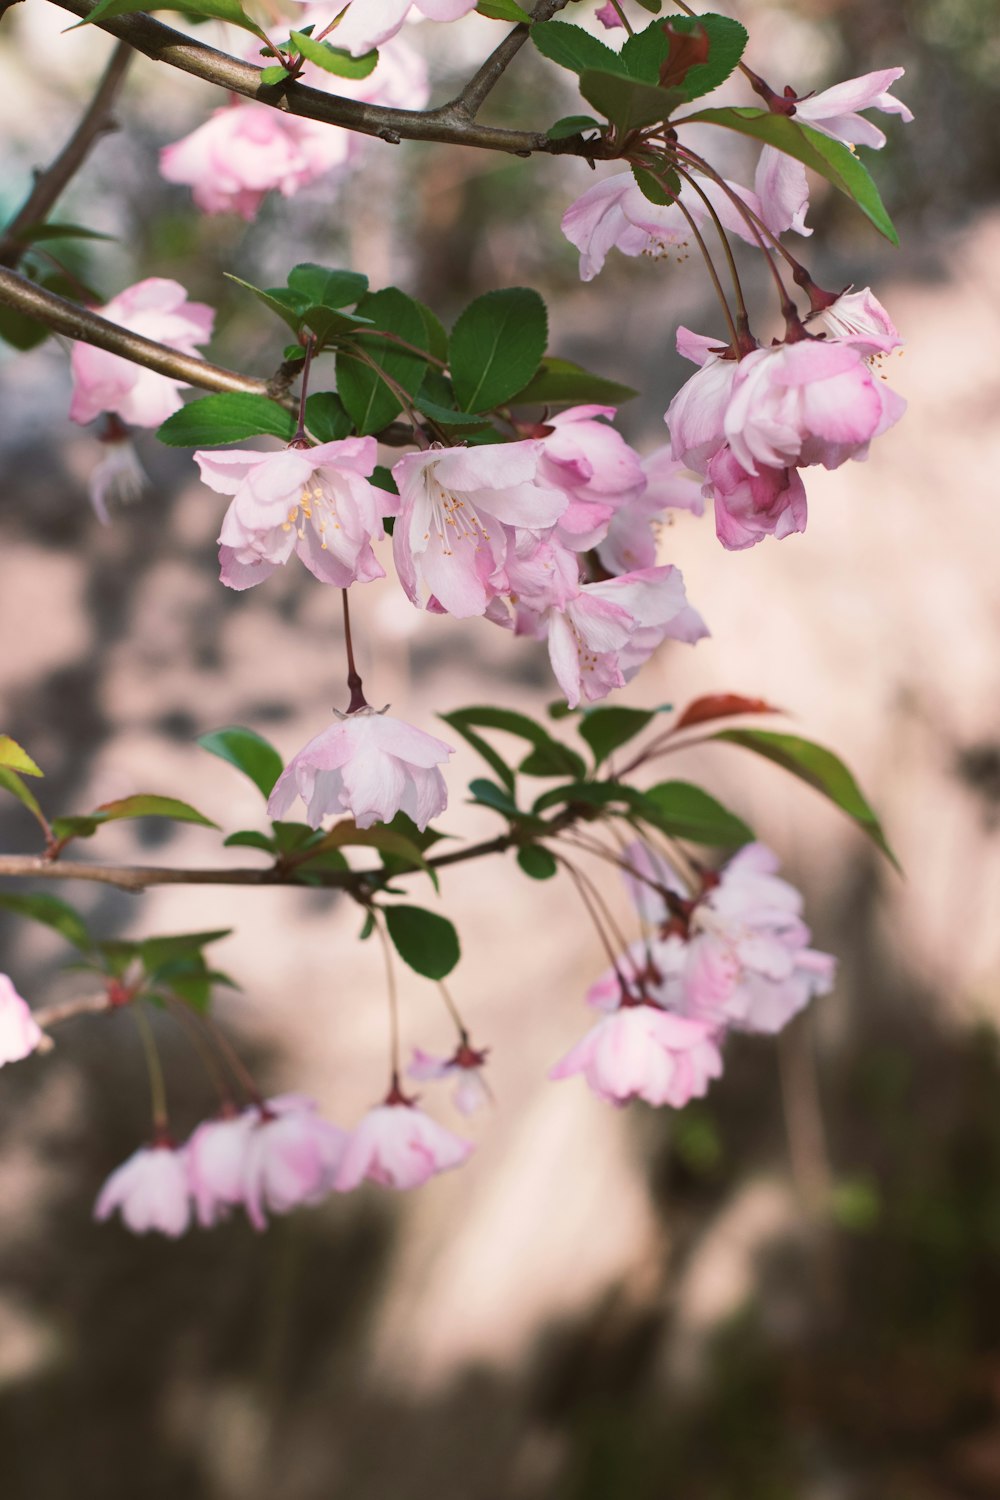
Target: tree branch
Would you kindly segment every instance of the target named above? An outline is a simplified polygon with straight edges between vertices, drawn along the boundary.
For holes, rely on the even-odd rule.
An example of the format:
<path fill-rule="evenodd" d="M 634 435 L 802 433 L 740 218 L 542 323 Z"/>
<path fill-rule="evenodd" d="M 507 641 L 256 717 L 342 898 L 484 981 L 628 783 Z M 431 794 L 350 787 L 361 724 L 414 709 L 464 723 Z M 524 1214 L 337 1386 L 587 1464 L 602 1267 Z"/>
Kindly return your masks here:
<path fill-rule="evenodd" d="M 515 27 L 494 50 L 481 66 L 475 75 L 448 106 L 455 114 L 469 121 L 474 119 L 486 98 L 499 81 L 508 66 L 530 35 L 530 27 L 523 23 Z M 546 21 L 567 4 L 569 0 L 539 0 L 532 12 L 532 21 Z"/>
<path fill-rule="evenodd" d="M 604 137 L 586 142 L 579 135 L 551 142 L 544 134 L 480 125 L 469 118 L 469 108 L 457 109 L 454 102 L 426 112 L 376 106 L 344 98 L 289 80 L 271 87 L 261 83 L 261 69 L 215 49 L 138 12 L 98 22 L 99 27 L 155 61 L 163 62 L 226 90 L 296 116 L 341 127 L 397 144 L 404 139 L 470 146 L 527 156 L 537 152 L 558 155 L 577 155 L 590 160 L 612 159 L 619 149 Z M 64 9 L 86 20 L 94 6 L 89 0 L 55 0 Z M 512 56 L 524 42 L 518 27 L 506 40 Z M 481 89 L 484 98 L 494 79 Z"/>
<path fill-rule="evenodd" d="M 27 248 L 23 237 L 27 231 L 44 222 L 65 188 L 82 165 L 99 137 L 114 128 L 110 112 L 132 57 L 132 49 L 124 42 L 118 41 L 92 99 L 69 140 L 48 168 L 35 174 L 34 184 L 27 198 L 0 238 L 0 265 L 15 269 Z"/>
<path fill-rule="evenodd" d="M 69 1000 L 33 1010 L 32 1017 L 43 1032 L 54 1026 L 79 1015 L 99 1013 L 112 1009 L 114 1004 L 107 990 L 101 993 Z M 51 1040 L 47 1039 L 47 1045 L 44 1050 L 49 1050 L 52 1045 Z"/>
<path fill-rule="evenodd" d="M 123 328 L 95 313 L 40 287 L 14 271 L 0 268 L 0 304 L 12 307 L 56 332 L 93 345 L 130 360 L 158 373 L 214 392 L 243 392 L 280 399 L 284 392 L 281 374 L 268 380 L 247 376 L 178 351 Z"/>

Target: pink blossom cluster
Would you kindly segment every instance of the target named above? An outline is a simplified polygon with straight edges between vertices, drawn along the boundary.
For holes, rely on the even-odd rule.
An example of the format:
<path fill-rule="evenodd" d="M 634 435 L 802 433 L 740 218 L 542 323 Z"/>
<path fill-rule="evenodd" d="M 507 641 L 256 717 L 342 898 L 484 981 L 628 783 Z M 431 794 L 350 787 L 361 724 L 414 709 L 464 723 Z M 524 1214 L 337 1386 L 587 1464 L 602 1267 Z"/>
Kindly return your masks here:
<path fill-rule="evenodd" d="M 348 170 L 364 150 L 364 137 L 337 126 L 301 118 L 263 103 L 234 99 L 187 136 L 163 148 L 160 154 L 160 172 L 168 181 L 190 186 L 195 204 L 207 214 L 236 213 L 248 222 L 254 220 L 267 193 L 275 190 L 287 199 L 318 179 Z M 400 39 L 381 49 L 375 70 L 364 80 L 333 75 L 313 64 L 306 63 L 300 76 L 303 83 L 366 104 L 420 110 L 430 98 L 426 67 L 419 53 Z M 324 26 L 330 15 L 316 6 L 315 13 Z M 334 33 L 329 39 L 346 46 Z"/>
<path fill-rule="evenodd" d="M 321 1117 L 314 1102 L 299 1095 L 280 1095 L 240 1112 L 203 1122 L 180 1149 L 165 1138 L 135 1152 L 108 1177 L 96 1201 L 94 1216 L 104 1222 L 117 1211 L 132 1233 L 155 1231 L 177 1238 L 195 1223 L 207 1229 L 226 1219 L 235 1208 L 242 1208 L 256 1230 L 265 1229 L 269 1214 L 286 1214 L 299 1206 L 317 1204 L 331 1192 L 349 1192 L 366 1179 L 401 1190 L 419 1186 L 434 1175 L 464 1163 L 474 1146 L 446 1129 L 394 1089 L 384 1103 L 368 1112 L 350 1134 Z"/>
<path fill-rule="evenodd" d="M 777 875 L 778 857 L 761 843 L 747 845 L 716 874 L 704 874 L 700 891 L 692 898 L 666 861 L 640 842 L 625 852 L 630 888 L 640 917 L 649 930 L 588 991 L 588 1003 L 607 1013 L 549 1073 L 558 1080 L 580 1072 L 597 1095 L 620 1105 L 637 1096 L 655 1105 L 681 1106 L 704 1093 L 722 1071 L 721 1045 L 728 1030 L 776 1034 L 815 996 L 828 993 L 834 981 L 835 959 L 810 947 L 810 932 L 801 919 L 802 895 Z"/>
<path fill-rule="evenodd" d="M 833 470 L 849 460 L 865 460 L 871 442 L 899 420 L 907 403 L 881 380 L 877 361 L 902 343 L 885 309 L 868 289 L 839 296 L 822 315 L 833 336 L 805 332 L 794 340 L 754 349 L 737 360 L 730 349 L 682 327 L 677 334 L 677 350 L 700 367 L 676 394 L 666 412 L 673 458 L 703 479 L 703 495 L 714 500 L 716 531 L 723 546 L 743 550 L 770 534 L 778 538 L 806 530 L 807 498 L 799 469 L 818 464 Z"/>

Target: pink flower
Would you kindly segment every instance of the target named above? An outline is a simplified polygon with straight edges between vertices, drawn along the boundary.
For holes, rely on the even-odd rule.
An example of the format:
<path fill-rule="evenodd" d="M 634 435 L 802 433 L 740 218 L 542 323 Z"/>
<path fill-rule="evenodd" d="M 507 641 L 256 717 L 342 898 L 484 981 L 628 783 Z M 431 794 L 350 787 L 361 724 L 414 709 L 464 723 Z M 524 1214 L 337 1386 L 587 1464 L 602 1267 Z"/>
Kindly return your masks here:
<path fill-rule="evenodd" d="M 867 287 L 857 292 L 849 291 L 842 294 L 819 315 L 818 319 L 838 341 L 856 348 L 864 357 L 876 360 L 901 346 L 903 342 L 885 308 Z"/>
<path fill-rule="evenodd" d="M 346 48 L 355 56 L 360 56 L 379 46 L 399 32 L 412 8 L 416 8 L 427 19 L 444 22 L 458 19 L 475 8 L 475 0 L 352 0 L 347 12 L 329 39 L 339 47 Z"/>
<path fill-rule="evenodd" d="M 473 1144 L 458 1137 L 408 1102 L 388 1102 L 369 1111 L 350 1135 L 334 1184 L 337 1191 L 351 1191 L 366 1177 L 385 1186 L 406 1189 L 421 1185 L 433 1175 L 463 1164 L 474 1148 Z"/>
<path fill-rule="evenodd" d="M 194 455 L 204 482 L 216 491 L 234 496 L 219 533 L 222 582 L 241 591 L 267 578 L 295 552 L 317 579 L 341 587 L 385 576 L 370 546 L 384 535 L 382 514 L 394 508 L 394 498 L 367 482 L 376 465 L 377 445 L 373 437 L 353 437 L 308 448 L 289 447 L 277 453 L 242 450 L 198 452 Z"/>
<path fill-rule="evenodd" d="M 71 420 L 85 425 L 103 412 L 112 412 L 134 426 L 157 427 L 182 405 L 178 391 L 187 384 L 146 369 L 126 359 L 78 341 L 72 348 L 71 363 L 74 387 L 69 413 Z M 148 278 L 125 290 L 96 312 L 113 323 L 193 357 L 211 335 L 215 312 L 205 304 L 187 302 L 187 291 L 177 282 L 162 278 Z"/>
<path fill-rule="evenodd" d="M 605 3 L 596 10 L 595 15 L 605 29 L 613 29 L 623 27 L 624 23 L 611 0 L 605 0 Z"/>
<path fill-rule="evenodd" d="M 401 809 L 422 829 L 447 806 L 447 789 L 439 767 L 454 751 L 444 743 L 397 718 L 367 708 L 342 716 L 295 755 L 277 781 L 269 799 L 268 812 L 273 818 L 284 818 L 297 795 L 306 803 L 306 818 L 312 827 L 319 827 L 326 814 L 350 813 L 361 830 L 380 822 L 389 822 Z"/>
<path fill-rule="evenodd" d="M 134 446 L 128 436 L 116 435 L 102 439 L 105 445 L 105 456 L 91 472 L 88 483 L 89 498 L 96 515 L 103 525 L 110 524 L 109 505 L 131 504 L 140 498 L 148 483 L 148 478 L 140 462 Z"/>
<path fill-rule="evenodd" d="M 199 1224 L 203 1227 L 211 1227 L 228 1214 L 229 1209 L 243 1201 L 249 1139 L 260 1115 L 256 1109 L 249 1109 L 235 1116 L 204 1121 L 191 1135 L 184 1149 L 190 1187 Z"/>
<path fill-rule="evenodd" d="M 708 1023 L 671 1014 L 653 1004 L 628 1002 L 600 1021 L 548 1072 L 551 1079 L 562 1079 L 582 1072 L 589 1087 L 601 1098 L 620 1105 L 637 1096 L 654 1105 L 684 1106 L 691 1098 L 704 1096 L 710 1081 L 722 1074 L 722 1060 L 715 1039 L 715 1029 Z"/>
<path fill-rule="evenodd" d="M 490 1095 L 481 1071 L 488 1053 L 473 1048 L 463 1041 L 449 1059 L 438 1058 L 415 1047 L 406 1075 L 418 1082 L 448 1078 L 454 1081 L 453 1101 L 462 1114 L 471 1115 L 488 1102 Z"/>
<path fill-rule="evenodd" d="M 725 416 L 735 383 L 738 366 L 737 359 L 722 357 L 718 341 L 693 333 L 682 325 L 677 332 L 677 351 L 700 366 L 698 372 L 689 378 L 673 398 L 664 417 L 670 431 L 672 455 L 680 465 L 703 475 L 709 462 L 725 442 Z"/>
<path fill-rule="evenodd" d="M 672 448 L 668 444 L 641 461 L 647 488 L 616 509 L 609 524 L 606 537 L 598 543 L 596 550 L 604 569 L 616 576 L 654 566 L 657 557 L 658 524 L 666 509 L 685 509 L 700 517 L 704 508 L 701 478 L 672 455 Z"/>
<path fill-rule="evenodd" d="M 625 255 L 658 258 L 687 250 L 691 240 L 691 227 L 681 208 L 674 202 L 658 206 L 645 197 L 629 171 L 605 178 L 592 185 L 564 214 L 561 225 L 564 235 L 580 252 L 580 277 L 590 282 L 602 268 L 609 251 L 615 247 Z M 725 189 L 709 179 L 698 177 L 698 183 L 727 230 L 749 240 L 753 237 L 742 214 L 737 210 Z M 710 215 L 703 199 L 685 182 L 678 197 L 699 228 Z M 731 181 L 727 187 L 754 210 L 760 209 L 755 195 Z"/>
<path fill-rule="evenodd" d="M 900 419 L 907 403 L 879 381 L 858 349 L 845 344 L 808 339 L 755 351 L 739 360 L 724 418 L 725 435 L 737 461 L 748 474 L 757 474 L 759 464 L 772 469 L 819 464 L 832 469 L 850 459 L 865 459 L 871 441 Z"/>
<path fill-rule="evenodd" d="M 815 996 L 830 992 L 836 968 L 834 957 L 809 948 L 810 932 L 801 919 L 802 899 L 799 891 L 777 876 L 778 858 L 768 847 L 757 843 L 746 846 L 725 865 L 717 880 L 696 903 L 691 918 L 687 965 L 684 979 L 687 1001 L 695 1014 L 757 1032 L 776 1033 Z"/>
<path fill-rule="evenodd" d="M 126 1227 L 134 1233 L 142 1234 L 152 1230 L 177 1238 L 188 1229 L 191 1217 L 191 1202 L 185 1157 L 165 1143 L 158 1143 L 150 1147 L 140 1148 L 112 1173 L 103 1186 L 96 1202 L 94 1216 L 99 1221 L 106 1221 L 117 1209 Z"/>
<path fill-rule="evenodd" d="M 541 454 L 538 442 L 525 441 L 464 448 L 437 449 L 404 455 L 392 469 L 400 492 L 400 507 L 393 534 L 394 559 L 404 591 L 416 606 L 427 609 L 435 599 L 443 610 L 461 619 L 484 614 L 493 600 L 506 590 L 505 562 L 514 542 L 513 527 L 530 538 L 550 529 L 567 509 L 568 495 L 544 484 L 539 476 Z"/>
<path fill-rule="evenodd" d="M 637 571 L 599 583 L 581 585 L 563 609 L 552 609 L 548 616 L 548 645 L 553 670 L 570 707 L 576 707 L 583 698 L 595 702 L 629 680 L 668 636 L 692 644 L 709 633 L 700 615 L 688 605 L 681 573 L 671 565 Z"/>
<path fill-rule="evenodd" d="M 794 467 L 772 468 L 760 466 L 756 474 L 746 472 L 738 462 L 729 447 L 723 447 L 708 464 L 708 478 L 714 500 L 717 536 L 728 550 L 740 550 L 756 544 L 768 535 L 780 538 L 806 529 L 807 515 L 806 493 L 798 470 Z"/>
<path fill-rule="evenodd" d="M 872 109 L 900 115 L 907 123 L 913 119 L 911 111 L 888 92 L 889 85 L 904 74 L 905 69 L 895 68 L 870 73 L 802 98 L 796 98 L 791 113 L 799 121 L 828 136 L 852 146 L 862 145 L 878 149 L 885 144 L 886 137 L 880 129 L 862 116 L 858 111 Z M 762 149 L 755 177 L 755 189 L 760 201 L 761 216 L 772 231 L 779 234 L 790 228 L 804 235 L 812 233 L 803 223 L 809 202 L 809 190 L 804 165 L 769 146 Z"/>
<path fill-rule="evenodd" d="M 568 494 L 570 503 L 560 518 L 554 536 L 566 546 L 579 552 L 591 549 L 607 534 L 608 526 L 617 509 L 643 493 L 647 483 L 640 458 L 609 423 L 617 411 L 614 407 L 592 405 L 570 408 L 548 419 L 543 427 L 551 429 L 538 439 L 542 456 L 538 471 L 540 481 Z"/>
<path fill-rule="evenodd" d="M 30 1008 L 15 988 L 8 975 L 0 973 L 0 1065 L 25 1058 L 36 1049 L 43 1040 L 43 1034 L 33 1017 Z"/>
<path fill-rule="evenodd" d="M 246 1137 L 241 1198 L 253 1226 L 259 1230 L 266 1228 L 266 1212 L 283 1214 L 300 1205 L 316 1203 L 329 1192 L 341 1162 L 347 1137 L 342 1129 L 318 1116 L 315 1102 L 297 1095 L 284 1095 L 268 1100 Z"/>

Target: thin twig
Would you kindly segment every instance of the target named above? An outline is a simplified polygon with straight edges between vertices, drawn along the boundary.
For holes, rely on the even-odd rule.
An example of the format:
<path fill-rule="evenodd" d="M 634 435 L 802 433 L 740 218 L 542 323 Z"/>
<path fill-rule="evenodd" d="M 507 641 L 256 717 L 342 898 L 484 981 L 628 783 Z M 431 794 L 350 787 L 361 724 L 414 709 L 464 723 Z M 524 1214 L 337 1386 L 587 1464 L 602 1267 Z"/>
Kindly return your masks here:
<path fill-rule="evenodd" d="M 111 111 L 132 56 L 132 49 L 123 41 L 118 42 L 92 99 L 71 137 L 49 167 L 37 174 L 29 195 L 0 238 L 0 265 L 15 269 L 27 248 L 24 238 L 26 232 L 43 222 L 68 184 L 83 164 L 93 146 L 102 135 L 114 128 Z"/>
<path fill-rule="evenodd" d="M 445 111 L 449 110 L 466 122 L 473 121 L 486 98 L 499 81 L 507 67 L 530 35 L 530 28 L 527 24 L 516 25 L 484 62 L 474 76 L 449 105 L 444 106 Z M 531 13 L 533 22 L 546 21 L 567 4 L 569 0 L 540 0 Z"/>
<path fill-rule="evenodd" d="M 115 1005 L 106 989 L 101 993 L 80 997 L 33 1010 L 32 1015 L 37 1025 L 44 1031 L 80 1015 L 100 1013 L 112 1009 Z"/>

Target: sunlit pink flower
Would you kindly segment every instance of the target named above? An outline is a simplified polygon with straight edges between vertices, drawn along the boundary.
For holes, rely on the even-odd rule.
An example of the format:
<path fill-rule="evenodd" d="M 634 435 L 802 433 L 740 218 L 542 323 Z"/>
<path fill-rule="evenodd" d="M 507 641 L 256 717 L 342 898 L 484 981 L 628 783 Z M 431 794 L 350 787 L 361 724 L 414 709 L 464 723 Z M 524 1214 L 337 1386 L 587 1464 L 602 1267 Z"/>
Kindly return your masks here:
<path fill-rule="evenodd" d="M 153 372 L 124 358 L 79 341 L 72 346 L 71 363 L 74 387 L 69 413 L 71 420 L 84 425 L 104 412 L 114 413 L 133 426 L 157 427 L 183 404 L 178 392 L 187 383 Z M 177 282 L 162 278 L 148 278 L 126 289 L 97 312 L 111 322 L 191 356 L 211 337 L 215 313 L 208 305 L 188 302 L 186 290 Z"/>
<path fill-rule="evenodd" d="M 876 359 L 900 347 L 903 342 L 886 309 L 867 287 L 857 291 L 849 291 L 842 294 L 816 318 L 841 343 L 848 344 L 859 351 L 864 357 Z"/>
<path fill-rule="evenodd" d="M 760 465 L 755 475 L 744 470 L 728 446 L 721 449 L 708 464 L 708 478 L 714 500 L 716 531 L 719 539 L 728 550 L 740 550 L 756 544 L 769 534 L 779 539 L 807 528 L 807 496 L 797 468 L 770 468 Z"/>
<path fill-rule="evenodd" d="M 724 346 L 709 337 L 695 334 L 684 326 L 677 331 L 677 351 L 700 366 L 698 372 L 687 380 L 671 401 L 664 418 L 670 431 L 672 455 L 681 466 L 703 475 L 708 463 L 725 442 L 725 415 L 732 393 L 738 366 L 736 359 L 722 356 Z"/>
<path fill-rule="evenodd" d="M 548 644 L 553 670 L 571 708 L 582 700 L 597 701 L 629 680 L 664 640 L 671 637 L 692 644 L 709 633 L 700 615 L 688 605 L 681 573 L 671 565 L 637 571 L 598 583 L 582 585 L 563 609 L 552 609 L 548 616 Z"/>
<path fill-rule="evenodd" d="M 545 428 L 552 429 L 538 439 L 542 456 L 538 472 L 540 481 L 569 495 L 569 505 L 559 519 L 554 536 L 566 546 L 583 552 L 592 548 L 606 535 L 610 521 L 618 509 L 643 493 L 647 483 L 640 458 L 609 423 L 617 411 L 614 407 L 593 405 L 570 408 L 546 420 Z"/>
<path fill-rule="evenodd" d="M 560 1079 L 582 1072 L 589 1087 L 601 1098 L 620 1105 L 637 1096 L 654 1105 L 684 1106 L 691 1098 L 704 1096 L 710 1081 L 722 1074 L 722 1061 L 715 1038 L 717 1029 L 705 1022 L 675 1015 L 649 1003 L 626 1003 L 599 1022 L 549 1071 L 549 1078 Z"/>
<path fill-rule="evenodd" d="M 141 1234 L 154 1230 L 175 1239 L 186 1231 L 191 1221 L 191 1201 L 184 1155 L 164 1143 L 138 1149 L 110 1175 L 103 1186 L 95 1204 L 94 1215 L 98 1221 L 106 1221 L 117 1209 L 126 1227 L 134 1233 Z"/>
<path fill-rule="evenodd" d="M 473 1144 L 458 1137 L 410 1103 L 387 1103 L 368 1111 L 350 1136 L 333 1185 L 337 1191 L 350 1191 L 367 1178 L 385 1186 L 406 1189 L 421 1185 L 434 1174 L 462 1165 L 474 1148 Z"/>
<path fill-rule="evenodd" d="M 231 450 L 194 453 L 204 482 L 218 492 L 233 496 L 219 535 L 222 582 L 240 591 L 264 580 L 295 553 L 318 580 L 341 587 L 385 576 L 370 544 L 384 535 L 382 516 L 393 508 L 396 500 L 367 481 L 376 464 L 377 446 L 373 437 L 352 437 L 307 448 L 289 447 L 278 452 Z"/>
<path fill-rule="evenodd" d="M 865 459 L 871 441 L 900 419 L 907 403 L 878 380 L 861 352 L 846 344 L 807 339 L 757 350 L 739 360 L 724 417 L 725 436 L 737 461 L 748 474 L 756 474 L 759 465 L 775 469 L 816 464 L 832 469 L 850 459 Z"/>
<path fill-rule="evenodd" d="M 358 827 L 365 830 L 377 822 L 389 822 L 401 809 L 422 829 L 447 806 L 447 788 L 439 767 L 454 752 L 448 745 L 403 721 L 368 708 L 340 716 L 293 757 L 276 783 L 267 805 L 270 816 L 283 819 L 298 795 L 306 804 L 306 819 L 315 829 L 327 814 L 352 814 Z"/>
<path fill-rule="evenodd" d="M 625 255 L 658 258 L 686 250 L 693 238 L 689 220 L 675 201 L 659 206 L 645 197 L 629 171 L 605 178 L 592 185 L 564 214 L 561 225 L 564 235 L 580 252 L 580 277 L 590 282 L 602 268 L 610 250 L 616 248 Z M 698 185 L 707 196 L 726 230 L 748 240 L 752 237 L 746 221 L 724 187 L 706 178 L 697 178 Z M 710 216 L 707 206 L 695 190 L 684 182 L 678 198 L 699 227 Z M 755 195 L 732 181 L 726 186 L 751 209 L 759 208 Z"/>
<path fill-rule="evenodd" d="M 471 1115 L 488 1102 L 490 1095 L 482 1073 L 487 1054 L 463 1042 L 449 1058 L 438 1058 L 415 1047 L 406 1074 L 415 1081 L 449 1079 L 454 1082 L 453 1101 L 462 1114 Z"/>
<path fill-rule="evenodd" d="M 286 1095 L 266 1100 L 246 1138 L 242 1188 L 242 1200 L 252 1224 L 259 1230 L 266 1228 L 266 1213 L 284 1214 L 301 1205 L 316 1203 L 330 1191 L 335 1175 L 341 1163 L 347 1137 L 341 1128 L 319 1116 L 315 1102 L 297 1095 Z"/>
<path fill-rule="evenodd" d="M 833 985 L 836 964 L 832 956 L 809 948 L 810 931 L 801 919 L 802 897 L 794 887 L 777 876 L 778 858 L 769 848 L 758 843 L 745 846 L 731 859 L 697 903 L 692 914 L 684 985 L 687 1001 L 697 1015 L 752 1031 L 773 1033 L 782 1029 L 814 996 L 827 994 Z"/>
<path fill-rule="evenodd" d="M 228 1214 L 229 1209 L 243 1202 L 249 1138 L 259 1119 L 259 1112 L 254 1108 L 231 1117 L 206 1120 L 195 1129 L 184 1148 L 189 1183 L 199 1224 L 203 1227 L 211 1227 Z"/>
<path fill-rule="evenodd" d="M 901 67 L 870 73 L 802 98 L 796 98 L 791 113 L 799 121 L 826 135 L 852 146 L 861 145 L 877 149 L 884 145 L 886 138 L 882 130 L 864 118 L 858 111 L 872 109 L 899 115 L 907 122 L 913 119 L 911 110 L 888 92 L 889 86 L 905 72 Z M 762 149 L 755 177 L 755 189 L 760 201 L 761 216 L 772 231 L 781 233 L 790 228 L 807 235 L 813 232 L 803 224 L 809 201 L 809 192 L 805 169 L 801 163 L 769 146 Z"/>
<path fill-rule="evenodd" d="M 443 610 L 461 619 L 484 614 L 492 600 L 507 589 L 504 565 L 514 542 L 514 530 L 535 537 L 551 529 L 568 507 L 568 495 L 542 482 L 539 476 L 540 446 L 534 440 L 463 448 L 436 449 L 404 455 L 392 469 L 400 492 L 399 512 L 393 532 L 393 551 L 399 578 L 411 602 L 425 609 L 435 599 Z"/>
<path fill-rule="evenodd" d="M 474 9 L 476 0 L 352 0 L 346 14 L 329 37 L 330 41 L 358 56 L 378 47 L 399 32 L 411 10 L 415 8 L 427 19 L 444 22 L 458 19 Z"/>
<path fill-rule="evenodd" d="M 15 988 L 8 975 L 0 973 L 0 1065 L 23 1059 L 36 1049 L 44 1037 L 32 1015 L 30 1008 Z"/>

